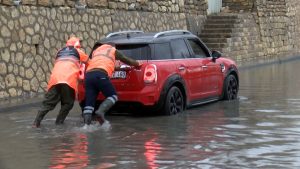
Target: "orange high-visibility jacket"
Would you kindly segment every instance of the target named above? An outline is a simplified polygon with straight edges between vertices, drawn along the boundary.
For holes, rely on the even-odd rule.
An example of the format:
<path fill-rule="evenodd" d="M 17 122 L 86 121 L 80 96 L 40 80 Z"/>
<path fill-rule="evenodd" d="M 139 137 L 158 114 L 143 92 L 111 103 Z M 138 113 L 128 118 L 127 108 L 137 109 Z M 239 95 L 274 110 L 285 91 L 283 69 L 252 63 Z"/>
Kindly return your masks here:
<path fill-rule="evenodd" d="M 88 63 L 87 70 L 86 69 L 87 73 L 89 70 L 97 68 L 102 69 L 106 71 L 109 77 L 111 77 L 115 67 L 115 56 L 116 48 L 111 46 L 111 45 L 104 44 L 99 47 L 92 53 L 92 57 L 89 61 Z"/>
<path fill-rule="evenodd" d="M 48 90 L 53 86 L 57 84 L 61 84 L 62 83 L 67 84 L 77 92 L 78 76 L 79 76 L 80 66 L 80 62 L 87 62 L 88 58 L 88 57 L 84 52 L 79 49 L 75 48 L 71 46 L 67 46 L 58 51 L 53 69 L 48 84 L 47 90 Z"/>

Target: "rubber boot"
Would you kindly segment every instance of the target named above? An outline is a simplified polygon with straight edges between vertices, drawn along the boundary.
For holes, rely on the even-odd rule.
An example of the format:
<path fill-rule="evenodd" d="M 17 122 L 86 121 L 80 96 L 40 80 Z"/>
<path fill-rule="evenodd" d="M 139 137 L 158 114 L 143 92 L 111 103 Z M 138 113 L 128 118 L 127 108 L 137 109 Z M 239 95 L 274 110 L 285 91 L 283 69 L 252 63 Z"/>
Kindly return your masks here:
<path fill-rule="evenodd" d="M 92 114 L 91 113 L 87 113 L 83 115 L 84 120 L 84 124 L 90 125 L 92 120 Z"/>
<path fill-rule="evenodd" d="M 58 125 L 59 125 L 63 124 L 68 114 L 68 112 L 60 112 L 57 117 L 56 120 L 55 124 Z"/>
<path fill-rule="evenodd" d="M 96 119 L 99 123 L 101 126 L 106 120 L 104 116 L 104 113 L 102 112 L 103 113 L 98 112 L 96 118 Z"/>
<path fill-rule="evenodd" d="M 94 107 L 89 106 L 85 106 L 87 107 L 84 107 L 83 116 L 84 120 L 84 124 L 90 125 L 92 120 L 92 114 L 94 110 Z"/>
<path fill-rule="evenodd" d="M 106 120 L 105 117 L 105 113 L 109 111 L 109 110 L 114 104 L 114 103 L 111 99 L 107 99 L 103 101 L 99 107 L 100 108 L 96 111 L 97 119 L 101 126 Z"/>
<path fill-rule="evenodd" d="M 46 114 L 47 114 L 47 111 L 39 111 L 33 123 L 33 127 L 38 127 L 36 128 L 40 127 L 41 122 Z"/>

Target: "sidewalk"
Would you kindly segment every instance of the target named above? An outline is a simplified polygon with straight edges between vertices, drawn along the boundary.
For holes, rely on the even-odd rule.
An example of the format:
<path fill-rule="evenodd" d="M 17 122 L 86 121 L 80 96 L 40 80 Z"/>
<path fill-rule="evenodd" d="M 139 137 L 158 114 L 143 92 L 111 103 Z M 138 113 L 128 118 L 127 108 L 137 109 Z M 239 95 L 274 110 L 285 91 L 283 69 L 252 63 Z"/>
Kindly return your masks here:
<path fill-rule="evenodd" d="M 41 104 L 43 100 L 43 94 L 40 94 L 40 95 L 30 98 L 17 98 L 2 100 L 0 100 L 0 113 L 2 113 L 10 111 L 17 109 L 20 109 L 29 106 L 33 106 Z"/>

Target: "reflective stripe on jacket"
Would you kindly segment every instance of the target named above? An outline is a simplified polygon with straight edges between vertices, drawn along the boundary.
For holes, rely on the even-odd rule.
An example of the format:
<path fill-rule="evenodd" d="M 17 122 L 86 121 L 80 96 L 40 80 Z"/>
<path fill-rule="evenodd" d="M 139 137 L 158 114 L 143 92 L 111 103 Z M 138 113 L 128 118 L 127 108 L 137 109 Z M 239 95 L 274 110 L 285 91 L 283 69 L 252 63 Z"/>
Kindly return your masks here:
<path fill-rule="evenodd" d="M 52 86 L 58 84 L 63 83 L 67 84 L 77 92 L 77 85 L 79 73 L 79 67 L 80 55 L 76 48 L 68 46 L 63 48 L 59 51 L 58 52 L 56 56 L 56 60 L 49 80 L 47 89 L 49 90 Z"/>
<path fill-rule="evenodd" d="M 87 72 L 92 69 L 102 69 L 106 71 L 109 77 L 111 77 L 115 67 L 115 56 L 116 48 L 106 44 L 104 44 L 97 48 L 92 54 L 92 58 L 89 60 L 87 68 Z"/>

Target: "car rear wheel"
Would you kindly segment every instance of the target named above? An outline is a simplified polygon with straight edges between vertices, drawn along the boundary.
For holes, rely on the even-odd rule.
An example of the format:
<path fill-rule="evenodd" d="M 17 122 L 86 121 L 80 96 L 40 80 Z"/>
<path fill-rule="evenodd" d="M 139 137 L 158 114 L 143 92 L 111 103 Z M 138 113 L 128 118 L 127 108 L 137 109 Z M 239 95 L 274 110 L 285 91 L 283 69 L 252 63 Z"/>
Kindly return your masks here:
<path fill-rule="evenodd" d="M 238 84 L 237 80 L 235 76 L 230 74 L 230 75 L 227 76 L 224 82 L 223 95 L 223 100 L 233 100 L 237 99 L 238 89 Z"/>
<path fill-rule="evenodd" d="M 170 88 L 167 94 L 163 111 L 163 114 L 168 115 L 173 115 L 184 112 L 183 111 L 184 105 L 183 97 L 182 93 L 178 87 L 176 87 L 174 86 Z"/>

